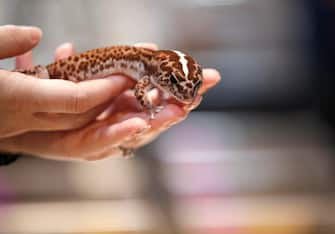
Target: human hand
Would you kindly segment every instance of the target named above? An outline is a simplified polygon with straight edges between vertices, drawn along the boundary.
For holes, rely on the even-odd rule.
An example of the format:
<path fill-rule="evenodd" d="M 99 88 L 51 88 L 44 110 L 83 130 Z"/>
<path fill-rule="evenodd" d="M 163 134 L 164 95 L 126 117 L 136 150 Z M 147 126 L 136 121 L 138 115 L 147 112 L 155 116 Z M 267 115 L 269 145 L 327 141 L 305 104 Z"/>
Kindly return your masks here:
<path fill-rule="evenodd" d="M 124 121 L 128 119 L 137 118 L 146 119 L 148 122 L 150 127 L 143 132 L 118 145 L 124 148 L 136 149 L 151 142 L 168 129 L 173 126 L 181 122 L 187 118 L 188 114 L 200 104 L 203 95 L 211 88 L 221 81 L 220 73 L 214 69 L 203 69 L 203 83 L 199 90 L 199 93 L 192 106 L 185 106 L 171 97 L 168 101 L 168 105 L 163 110 L 156 114 L 154 119 L 148 118 L 148 114 L 144 112 L 138 101 L 132 92 L 126 91 L 115 99 L 111 106 L 98 117 L 99 122 L 95 123 L 90 126 L 92 129 L 103 126 L 107 126 Z M 86 159 L 91 160 L 98 160 L 107 157 L 121 154 L 120 150 L 115 146 L 111 145 L 103 148 L 97 153 L 91 155 Z M 160 100 L 160 96 L 158 91 L 155 89 L 149 93 L 155 104 L 159 104 Z M 146 44 L 137 44 L 140 46 L 156 50 L 158 45 L 145 43 Z"/>
<path fill-rule="evenodd" d="M 0 150 L 2 144 L 9 152 L 22 152 L 46 158 L 71 160 L 75 159 L 96 160 L 111 156 L 120 155 L 119 145 L 132 148 L 137 148 L 151 141 L 168 128 L 186 118 L 188 114 L 191 110 L 178 105 L 172 102 L 164 108 L 161 112 L 157 114 L 154 120 L 150 120 L 147 114 L 143 112 L 132 92 L 126 92 L 116 98 L 106 111 L 100 115 L 96 121 L 81 129 L 68 131 L 46 132 L 34 132 L 21 135 L 13 138 L 9 138 L 4 142 L 0 143 Z M 200 90 L 200 94 L 202 94 L 217 83 L 220 79 L 218 72 L 211 69 L 204 69 L 204 83 Z M 139 46 L 155 49 L 157 46 L 150 44 L 143 44 Z M 154 100 L 159 101 L 157 93 L 154 90 L 152 94 Z M 69 54 L 69 49 L 64 48 L 63 54 Z M 196 100 L 198 105 L 201 99 L 200 96 Z"/>
<path fill-rule="evenodd" d="M 67 130 L 81 127 L 91 121 L 110 104 L 111 100 L 133 85 L 130 80 L 122 76 L 113 76 L 113 78 L 86 81 L 78 83 L 62 80 L 37 79 L 20 73 L 0 70 L 0 139 L 9 137 L 32 131 L 44 131 Z M 17 59 L 17 68 L 26 68 L 32 66 L 32 59 L 31 50 L 39 41 L 41 37 L 41 32 L 38 28 L 30 27 L 6 26 L 0 26 L 0 59 L 11 57 L 26 53 Z M 56 52 L 56 59 L 66 57 L 73 53 L 70 48 L 65 49 L 59 48 Z"/>
<path fill-rule="evenodd" d="M 197 98 L 193 105 L 190 107 L 184 106 L 173 99 L 168 101 L 169 104 L 160 112 L 155 116 L 155 118 L 149 121 L 151 128 L 143 134 L 141 134 L 127 142 L 122 143 L 122 147 L 127 148 L 136 149 L 151 142 L 164 132 L 174 125 L 178 124 L 186 119 L 191 111 L 195 109 L 199 105 L 202 100 L 202 96 L 211 88 L 215 86 L 220 80 L 220 75 L 217 70 L 213 69 L 203 69 L 203 75 L 204 79 Z M 119 112 L 118 118 L 122 119 L 126 118 L 140 117 L 146 114 L 140 112 L 141 108 L 138 104 L 136 98 L 132 95 L 126 92 L 121 95 L 113 102 L 112 107 L 113 107 L 111 113 L 108 113 L 109 116 L 113 116 L 113 112 Z M 155 93 L 152 94 L 154 100 L 155 98 L 158 103 L 159 101 L 159 96 Z M 102 158 L 108 155 L 108 150 L 104 155 L 100 155 Z M 122 116 L 120 113 L 125 113 Z M 120 105 L 121 102 L 124 105 Z M 118 119 L 113 121 L 119 121 Z M 104 115 L 105 113 L 101 114 Z"/>

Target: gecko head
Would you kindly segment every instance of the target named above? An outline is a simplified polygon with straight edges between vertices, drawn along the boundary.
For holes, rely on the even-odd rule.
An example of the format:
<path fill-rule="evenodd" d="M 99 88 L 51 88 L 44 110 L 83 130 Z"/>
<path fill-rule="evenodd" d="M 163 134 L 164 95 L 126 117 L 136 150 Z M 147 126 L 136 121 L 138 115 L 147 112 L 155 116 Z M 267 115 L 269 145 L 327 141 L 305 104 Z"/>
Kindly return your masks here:
<path fill-rule="evenodd" d="M 202 70 L 199 64 L 191 57 L 178 51 L 166 50 L 168 51 L 156 51 L 156 61 L 158 61 L 158 73 L 156 82 L 158 86 L 168 93 L 176 99 L 181 102 L 185 104 L 191 104 L 194 100 L 198 94 L 199 88 L 201 87 L 203 78 L 202 75 Z"/>

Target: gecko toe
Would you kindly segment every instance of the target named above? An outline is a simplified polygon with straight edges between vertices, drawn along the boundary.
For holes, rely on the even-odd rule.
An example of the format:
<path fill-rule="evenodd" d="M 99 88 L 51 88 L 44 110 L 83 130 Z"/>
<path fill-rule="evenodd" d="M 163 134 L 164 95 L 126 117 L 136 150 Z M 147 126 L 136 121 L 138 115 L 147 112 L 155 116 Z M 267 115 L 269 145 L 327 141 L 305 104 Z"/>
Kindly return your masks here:
<path fill-rule="evenodd" d="M 154 109 L 155 113 L 158 113 L 164 109 L 164 106 L 159 106 L 155 107 L 155 111 Z"/>

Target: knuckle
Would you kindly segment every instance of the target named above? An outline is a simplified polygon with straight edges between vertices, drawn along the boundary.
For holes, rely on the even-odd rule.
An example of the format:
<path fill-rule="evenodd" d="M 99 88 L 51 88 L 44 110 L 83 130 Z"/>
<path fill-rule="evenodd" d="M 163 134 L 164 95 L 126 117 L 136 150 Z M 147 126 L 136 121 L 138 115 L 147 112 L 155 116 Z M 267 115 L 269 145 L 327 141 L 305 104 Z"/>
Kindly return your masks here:
<path fill-rule="evenodd" d="M 89 107 L 88 102 L 88 97 L 86 93 L 81 91 L 77 91 L 73 93 L 70 103 L 70 109 L 75 113 L 83 113 L 87 111 L 88 111 Z"/>
<path fill-rule="evenodd" d="M 6 107 L 9 110 L 17 110 L 24 106 L 25 106 L 26 109 L 28 107 L 24 105 L 27 104 L 27 99 L 23 99 L 21 93 L 21 89 L 22 91 L 21 85 L 19 79 L 16 79 L 19 74 L 20 73 L 13 72 L 9 72 L 5 71 L 0 74 L 1 78 L 0 87 L 1 97 L 0 104 L 2 107 Z"/>

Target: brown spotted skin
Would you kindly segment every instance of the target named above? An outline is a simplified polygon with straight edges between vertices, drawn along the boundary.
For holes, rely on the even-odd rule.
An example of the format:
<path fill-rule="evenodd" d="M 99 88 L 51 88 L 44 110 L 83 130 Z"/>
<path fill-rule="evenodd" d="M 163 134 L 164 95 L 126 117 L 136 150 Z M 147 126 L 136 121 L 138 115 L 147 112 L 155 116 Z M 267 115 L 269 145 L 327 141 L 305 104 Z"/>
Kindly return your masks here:
<path fill-rule="evenodd" d="M 94 49 L 57 61 L 46 66 L 39 65 L 31 69 L 17 71 L 40 78 L 59 79 L 69 80 L 75 82 L 106 77 L 118 73 L 126 75 L 138 82 L 135 88 L 135 95 L 143 107 L 148 109 L 152 113 L 156 112 L 153 105 L 146 95 L 151 89 L 157 87 L 160 91 L 173 97 L 184 104 L 189 104 L 193 102 L 202 83 L 202 71 L 200 66 L 193 58 L 178 51 L 168 50 L 160 50 L 156 51 L 140 47 L 126 46 L 114 46 L 102 48 Z"/>
<path fill-rule="evenodd" d="M 117 73 L 124 73 L 127 75 L 131 75 L 131 78 L 138 80 L 150 70 L 150 66 L 152 62 L 153 51 L 148 49 L 128 46 L 115 46 L 113 47 L 100 48 L 87 51 L 86 52 L 71 56 L 65 59 L 60 60 L 46 66 L 51 79 L 64 79 L 76 82 L 91 79 L 100 78 Z"/>

